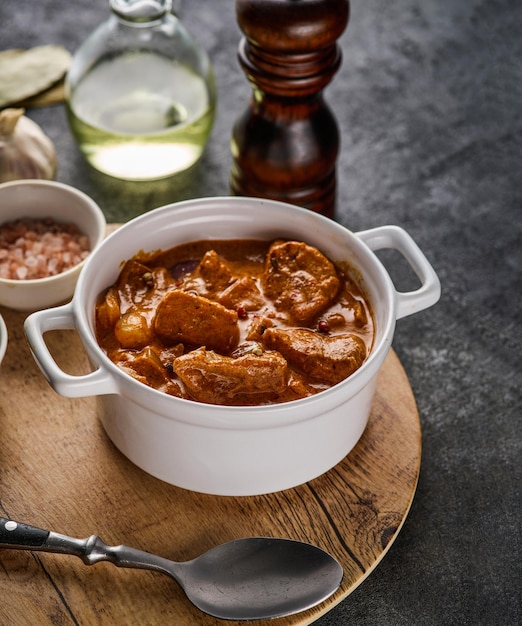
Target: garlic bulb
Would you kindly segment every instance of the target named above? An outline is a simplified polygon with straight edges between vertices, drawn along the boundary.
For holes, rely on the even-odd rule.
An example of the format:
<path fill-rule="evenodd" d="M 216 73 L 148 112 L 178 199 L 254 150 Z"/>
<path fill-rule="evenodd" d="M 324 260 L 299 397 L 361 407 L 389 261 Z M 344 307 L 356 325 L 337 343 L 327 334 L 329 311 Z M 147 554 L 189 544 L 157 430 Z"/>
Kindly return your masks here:
<path fill-rule="evenodd" d="M 24 116 L 25 110 L 21 108 L 8 108 L 0 111 L 0 182 L 22 179 L 52 179 L 56 175 L 57 161 L 54 145 L 50 139 L 34 121 Z"/>

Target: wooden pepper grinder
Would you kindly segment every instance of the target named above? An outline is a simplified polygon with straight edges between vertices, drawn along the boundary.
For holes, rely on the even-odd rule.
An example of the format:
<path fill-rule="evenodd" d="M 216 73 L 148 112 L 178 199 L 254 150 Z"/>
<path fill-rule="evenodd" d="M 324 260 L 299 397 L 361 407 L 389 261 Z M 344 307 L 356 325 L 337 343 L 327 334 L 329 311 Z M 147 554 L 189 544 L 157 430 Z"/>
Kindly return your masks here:
<path fill-rule="evenodd" d="M 231 194 L 269 198 L 296 204 L 333 218 L 336 204 L 336 163 L 339 147 L 339 130 L 333 114 L 323 98 L 323 91 L 341 65 L 341 51 L 336 42 L 346 27 L 349 16 L 349 0 L 236 0 L 236 11 L 238 23 L 244 35 L 240 43 L 238 53 L 240 64 L 253 88 L 252 97 L 247 108 L 234 125 L 231 145 L 233 160 L 230 183 Z"/>

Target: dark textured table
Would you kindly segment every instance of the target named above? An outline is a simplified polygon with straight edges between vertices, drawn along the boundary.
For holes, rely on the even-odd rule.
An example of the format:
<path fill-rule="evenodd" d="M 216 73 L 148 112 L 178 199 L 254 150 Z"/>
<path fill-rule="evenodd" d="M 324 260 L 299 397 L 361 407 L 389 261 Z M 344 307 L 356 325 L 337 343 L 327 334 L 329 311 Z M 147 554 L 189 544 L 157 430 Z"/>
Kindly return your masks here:
<path fill-rule="evenodd" d="M 325 94 L 341 125 L 342 149 L 339 158 L 338 220 L 355 231 L 392 222 L 408 229 L 441 276 L 443 295 L 436 307 L 398 322 L 394 346 L 409 376 L 417 400 L 423 429 L 423 461 L 416 498 L 402 531 L 382 563 L 353 594 L 316 623 L 320 626 L 349 625 L 514 625 L 522 623 L 521 586 L 520 480 L 521 354 L 522 183 L 522 5 L 512 0 L 394 0 L 353 0 L 351 22 L 341 40 L 344 56 L 343 66 Z M 199 196 L 227 195 L 230 160 L 230 129 L 251 91 L 235 59 L 240 34 L 235 19 L 233 0 L 189 0 L 184 3 L 182 19 L 208 51 L 215 67 L 219 96 L 216 124 L 204 158 L 190 175 L 148 185 L 122 184 L 87 169 L 72 140 L 61 104 L 27 112 L 54 140 L 59 158 L 58 180 L 75 186 L 91 195 L 102 207 L 109 221 L 121 221 L 166 203 Z M 106 0 L 2 0 L 0 7 L 0 49 L 58 43 L 74 51 L 92 29 L 109 14 Z M 398 286 L 409 279 L 390 260 Z"/>

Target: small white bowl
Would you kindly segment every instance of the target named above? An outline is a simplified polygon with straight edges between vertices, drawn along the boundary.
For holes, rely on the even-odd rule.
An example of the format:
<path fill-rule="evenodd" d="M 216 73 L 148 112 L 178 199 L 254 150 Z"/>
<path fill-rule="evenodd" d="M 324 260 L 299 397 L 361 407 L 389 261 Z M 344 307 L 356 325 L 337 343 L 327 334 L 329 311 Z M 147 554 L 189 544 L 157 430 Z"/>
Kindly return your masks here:
<path fill-rule="evenodd" d="M 0 184 L 0 225 L 13 220 L 23 218 L 42 218 L 49 217 L 58 222 L 74 223 L 82 233 L 88 236 L 92 252 L 103 239 L 106 231 L 106 220 L 100 208 L 89 196 L 70 186 L 55 181 L 33 180 L 21 180 Z M 0 278 L 0 305 L 20 311 L 33 311 L 66 302 L 72 297 L 78 276 L 85 261 L 59 274 L 39 279 L 19 280 Z"/>
<path fill-rule="evenodd" d="M 2 362 L 7 348 L 8 340 L 8 333 L 6 325 L 4 319 L 0 314 L 0 365 Z"/>

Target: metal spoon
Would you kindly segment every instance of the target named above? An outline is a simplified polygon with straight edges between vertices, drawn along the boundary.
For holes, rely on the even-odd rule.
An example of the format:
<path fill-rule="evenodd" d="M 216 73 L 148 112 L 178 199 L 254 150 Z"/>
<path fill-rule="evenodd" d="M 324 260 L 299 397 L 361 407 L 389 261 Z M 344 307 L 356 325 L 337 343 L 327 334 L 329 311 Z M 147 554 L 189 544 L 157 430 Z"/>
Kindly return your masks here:
<path fill-rule="evenodd" d="M 77 539 L 0 517 L 0 547 L 68 554 L 80 557 L 87 566 L 102 561 L 108 561 L 119 567 L 154 570 L 169 575 L 179 583 L 192 603 L 201 610 L 217 618 L 235 620 L 261 620 L 290 615 L 310 608 L 325 600 L 337 590 L 343 577 L 342 567 L 333 557 L 316 546 L 294 540 L 260 537 L 238 539 L 218 546 L 191 561 L 175 562 L 125 545 L 108 546 L 96 535 L 83 539 Z"/>

